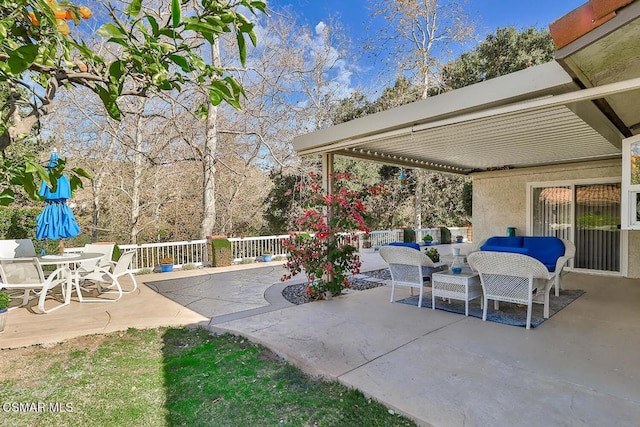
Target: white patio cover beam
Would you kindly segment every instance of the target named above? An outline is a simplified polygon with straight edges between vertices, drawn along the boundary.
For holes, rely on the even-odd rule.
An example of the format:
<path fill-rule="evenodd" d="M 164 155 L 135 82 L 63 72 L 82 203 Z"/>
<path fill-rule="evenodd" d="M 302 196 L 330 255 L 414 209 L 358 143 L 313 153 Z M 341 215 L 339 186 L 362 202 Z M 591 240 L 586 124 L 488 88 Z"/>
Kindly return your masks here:
<path fill-rule="evenodd" d="M 388 163 L 468 174 L 472 170 L 505 166 L 525 166 L 604 158 L 619 157 L 622 134 L 590 101 L 640 89 L 640 77 L 611 84 L 497 106 L 409 125 L 356 138 L 339 140 L 314 146 L 308 142 L 315 133 L 304 135 L 306 148 L 297 149 L 299 154 L 304 155 L 332 152 L 338 154 L 381 161 Z M 347 129 L 343 128 L 341 133 L 346 134 Z"/>

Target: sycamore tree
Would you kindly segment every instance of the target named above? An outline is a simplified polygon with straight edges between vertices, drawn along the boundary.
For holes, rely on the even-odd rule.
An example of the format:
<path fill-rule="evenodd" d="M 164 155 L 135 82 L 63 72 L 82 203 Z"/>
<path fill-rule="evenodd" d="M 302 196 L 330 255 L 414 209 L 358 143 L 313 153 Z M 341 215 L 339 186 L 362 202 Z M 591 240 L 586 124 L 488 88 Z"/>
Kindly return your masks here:
<path fill-rule="evenodd" d="M 266 5 L 263 1 L 241 0 L 171 0 L 165 14 L 152 14 L 143 9 L 143 0 L 120 2 L 108 0 L 104 3 L 91 2 L 90 8 L 74 1 L 38 0 L 0 0 L 0 84 L 8 86 L 6 118 L 0 125 L 0 151 L 38 129 L 40 118 L 52 112 L 54 98 L 62 87 L 85 87 L 99 97 L 107 113 L 118 121 L 124 115 L 117 102 L 123 95 L 146 96 L 161 92 L 180 92 L 185 86 L 194 84 L 206 88 L 211 106 L 225 102 L 239 109 L 244 92 L 237 80 L 223 68 L 206 62 L 200 52 L 200 45 L 205 42 L 212 44 L 223 34 L 233 34 L 237 46 L 240 62 L 245 65 L 247 41 L 255 45 L 257 41 L 253 23 L 240 10 L 256 15 L 265 11 Z M 64 161 L 49 173 L 32 155 L 19 164 L 1 165 L 13 184 L 21 184 L 34 199 L 36 182 L 40 178 L 50 185 L 62 172 Z M 87 42 L 86 22 L 98 8 L 103 8 L 108 19 L 96 31 L 106 44 L 117 47 L 118 55 L 111 55 L 102 50 L 91 48 Z M 14 197 L 10 189 L 5 189 L 0 195 L 0 204 L 10 204 Z M 77 169 L 72 172 L 72 187 L 81 185 L 78 175 L 82 175 L 82 170 Z M 207 113 L 205 104 L 200 112 Z"/>
<path fill-rule="evenodd" d="M 420 99 L 427 99 L 439 85 L 439 79 L 442 62 L 451 54 L 453 48 L 462 46 L 474 36 L 475 25 L 466 12 L 464 0 L 375 0 L 373 17 L 382 17 L 387 23 L 379 28 L 376 44 L 382 43 L 382 47 L 379 51 L 388 55 L 389 63 L 396 63 L 398 76 L 409 76 L 420 90 Z M 414 195 L 415 227 L 422 228 L 423 193 L 426 177 L 422 170 L 417 170 L 417 182 Z"/>

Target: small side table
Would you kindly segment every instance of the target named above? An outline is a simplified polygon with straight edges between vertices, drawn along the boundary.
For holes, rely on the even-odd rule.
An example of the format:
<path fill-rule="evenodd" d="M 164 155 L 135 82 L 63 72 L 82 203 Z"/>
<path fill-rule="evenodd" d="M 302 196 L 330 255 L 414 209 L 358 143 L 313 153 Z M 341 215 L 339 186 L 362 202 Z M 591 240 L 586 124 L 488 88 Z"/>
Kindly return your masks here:
<path fill-rule="evenodd" d="M 432 291 L 432 309 L 435 309 L 435 305 L 436 297 L 439 297 L 465 301 L 465 316 L 468 316 L 469 308 L 469 301 L 482 296 L 482 287 L 478 273 L 470 272 L 464 272 L 456 274 L 450 271 L 433 273 L 431 281 Z"/>

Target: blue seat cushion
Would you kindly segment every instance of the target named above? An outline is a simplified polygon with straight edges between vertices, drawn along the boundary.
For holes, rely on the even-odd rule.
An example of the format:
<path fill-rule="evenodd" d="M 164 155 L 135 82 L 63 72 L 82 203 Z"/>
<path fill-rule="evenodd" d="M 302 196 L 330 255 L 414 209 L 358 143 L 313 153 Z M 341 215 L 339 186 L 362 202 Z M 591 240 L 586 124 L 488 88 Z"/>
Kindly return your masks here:
<path fill-rule="evenodd" d="M 390 246 L 396 246 L 407 247 L 415 249 L 419 251 L 420 249 L 420 245 L 416 243 L 408 242 L 394 242 L 387 244 Z"/>
<path fill-rule="evenodd" d="M 557 259 L 564 255 L 565 247 L 561 239 L 550 236 L 533 236 L 531 237 L 524 237 L 524 245 L 529 251 L 529 255 L 539 260 L 547 267 L 548 271 L 552 272 L 555 270 Z"/>
<path fill-rule="evenodd" d="M 483 251 L 506 252 L 513 253 L 517 253 L 526 255 L 530 255 L 527 248 L 518 247 L 500 246 L 488 245 L 484 244 L 480 249 Z"/>

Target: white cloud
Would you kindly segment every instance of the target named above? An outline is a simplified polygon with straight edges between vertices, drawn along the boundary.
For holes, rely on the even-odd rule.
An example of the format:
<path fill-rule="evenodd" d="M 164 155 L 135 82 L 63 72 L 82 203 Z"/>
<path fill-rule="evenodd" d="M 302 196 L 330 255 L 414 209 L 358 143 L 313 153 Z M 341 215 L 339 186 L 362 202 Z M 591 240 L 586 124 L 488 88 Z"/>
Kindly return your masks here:
<path fill-rule="evenodd" d="M 323 21 L 320 21 L 315 27 L 315 33 L 318 35 L 323 35 L 324 31 L 326 30 L 327 26 Z"/>

